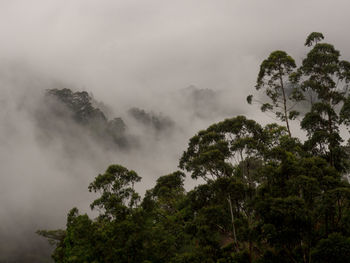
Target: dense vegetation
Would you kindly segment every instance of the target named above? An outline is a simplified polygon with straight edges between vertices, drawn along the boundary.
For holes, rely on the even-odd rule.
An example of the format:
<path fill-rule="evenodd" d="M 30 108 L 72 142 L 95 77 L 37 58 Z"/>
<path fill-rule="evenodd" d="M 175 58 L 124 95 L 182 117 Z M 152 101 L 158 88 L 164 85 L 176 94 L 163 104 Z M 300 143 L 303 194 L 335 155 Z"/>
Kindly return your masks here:
<path fill-rule="evenodd" d="M 68 214 L 66 230 L 38 231 L 56 245 L 53 255 L 54 262 L 140 262 L 147 263 L 170 262 L 174 263 L 197 262 L 217 263 L 234 262 L 238 263 L 253 262 L 287 262 L 350 262 L 350 187 L 347 176 L 350 168 L 349 149 L 339 133 L 350 125 L 350 98 L 347 89 L 350 78 L 350 62 L 340 60 L 340 54 L 332 45 L 322 42 L 324 36 L 320 33 L 311 33 L 305 45 L 312 48 L 298 68 L 293 58 L 283 51 L 274 51 L 261 65 L 256 87 L 265 94 L 261 110 L 274 112 L 284 125 L 271 124 L 263 126 L 243 116 L 238 116 L 212 125 L 191 138 L 187 149 L 181 157 L 179 167 L 184 170 L 160 177 L 153 188 L 147 191 L 143 200 L 133 187 L 142 179 L 135 172 L 119 165 L 112 165 L 102 174 L 98 175 L 89 187 L 89 191 L 98 193 L 99 197 L 91 204 L 91 208 L 99 211 L 99 216 L 92 220 L 87 214 L 81 215 L 75 207 Z M 184 188 L 185 172 L 203 182 L 187 193 Z M 301 129 L 306 132 L 306 141 L 292 136 L 291 120 L 299 121 Z M 251 95 L 247 98 L 250 103 L 256 101 Z"/>

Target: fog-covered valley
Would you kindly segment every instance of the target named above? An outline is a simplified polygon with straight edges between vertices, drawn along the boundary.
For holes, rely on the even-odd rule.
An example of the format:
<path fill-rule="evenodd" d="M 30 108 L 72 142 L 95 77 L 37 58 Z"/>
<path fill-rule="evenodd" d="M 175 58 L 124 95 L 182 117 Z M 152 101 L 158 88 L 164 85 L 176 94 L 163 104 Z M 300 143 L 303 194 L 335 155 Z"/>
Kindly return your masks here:
<path fill-rule="evenodd" d="M 345 59 L 350 59 L 349 36 L 343 31 L 348 19 L 348 1 L 304 1 L 284 2 L 275 0 L 261 1 L 152 1 L 59 1 L 55 0 L 43 1 L 0 0 L 0 201 L 0 262 L 49 262 L 50 248 L 48 241 L 34 233 L 39 229 L 53 229 L 64 228 L 68 211 L 77 206 L 81 212 L 93 214 L 88 206 L 96 196 L 88 191 L 88 184 L 111 164 L 120 164 L 136 171 L 143 179 L 135 188 L 142 194 L 153 186 L 158 177 L 177 170 L 179 159 L 186 148 L 190 137 L 211 124 L 229 117 L 243 114 L 262 123 L 276 121 L 246 103 L 246 95 L 253 93 L 260 62 L 274 49 L 287 49 L 299 63 L 306 52 L 303 42 L 307 33 L 317 30 L 324 32 L 329 40 L 341 50 Z M 186 178 L 186 189 L 198 183 Z M 297 134 L 300 127 L 292 127 Z M 331 23 L 324 18 L 332 16 Z"/>

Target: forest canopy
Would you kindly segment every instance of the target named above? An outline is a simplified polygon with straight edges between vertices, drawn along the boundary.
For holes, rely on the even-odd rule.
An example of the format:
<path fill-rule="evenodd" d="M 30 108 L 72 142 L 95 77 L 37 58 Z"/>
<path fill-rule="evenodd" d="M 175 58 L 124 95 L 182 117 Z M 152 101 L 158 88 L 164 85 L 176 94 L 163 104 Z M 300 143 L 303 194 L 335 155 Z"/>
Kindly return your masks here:
<path fill-rule="evenodd" d="M 97 218 L 91 218 L 86 214 L 80 214 L 76 207 L 68 213 L 66 230 L 40 230 L 39 234 L 49 239 L 56 246 L 52 256 L 55 262 L 128 262 L 159 263 L 163 262 L 180 263 L 190 262 L 223 263 L 273 263 L 350 262 L 350 187 L 348 177 L 350 165 L 349 161 L 350 147 L 339 132 L 350 128 L 350 99 L 348 88 L 350 77 L 350 62 L 341 59 L 340 53 L 333 45 L 323 42 L 324 35 L 314 31 L 307 38 L 305 44 L 310 50 L 299 66 L 292 57 L 284 51 L 274 51 L 262 62 L 257 79 L 256 90 L 264 95 L 248 95 L 247 103 L 260 103 L 262 112 L 271 111 L 282 125 L 274 123 L 263 126 L 243 116 L 237 116 L 214 124 L 192 136 L 179 162 L 179 170 L 158 178 L 154 187 L 146 192 L 142 199 L 133 186 L 142 180 L 137 173 L 120 165 L 111 165 L 90 184 L 88 191 L 98 193 L 98 197 L 91 205 L 91 209 L 99 211 Z M 205 182 L 185 192 L 184 180 L 187 175 Z M 306 134 L 305 141 L 292 134 L 291 121 L 298 125 Z"/>

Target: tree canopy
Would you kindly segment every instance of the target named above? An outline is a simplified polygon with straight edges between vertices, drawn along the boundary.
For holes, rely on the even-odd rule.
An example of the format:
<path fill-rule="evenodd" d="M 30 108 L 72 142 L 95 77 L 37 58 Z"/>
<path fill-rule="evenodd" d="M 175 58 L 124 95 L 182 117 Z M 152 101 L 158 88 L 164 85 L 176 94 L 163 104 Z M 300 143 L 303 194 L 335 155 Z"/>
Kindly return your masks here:
<path fill-rule="evenodd" d="M 350 118 L 350 99 L 347 89 L 350 78 L 350 62 L 340 60 L 340 53 L 331 44 L 323 43 L 323 34 L 314 32 L 308 36 L 305 45 L 311 48 L 300 66 L 285 51 L 275 51 L 262 63 L 255 88 L 262 90 L 270 101 L 262 104 L 262 110 L 273 110 L 283 126 L 275 123 L 264 126 L 243 116 L 237 116 L 214 124 L 192 137 L 179 162 L 180 171 L 159 177 L 154 187 L 148 190 L 142 199 L 133 186 L 142 180 L 136 173 L 120 165 L 111 165 L 90 184 L 89 190 L 100 194 L 92 204 L 90 208 L 99 210 L 99 216 L 93 219 L 74 208 L 68 213 L 66 229 L 54 231 L 37 231 L 55 245 L 53 256 L 54 262 L 128 262 L 159 263 L 163 262 L 178 263 L 200 262 L 213 263 L 288 263 L 331 263 L 350 262 L 350 187 L 348 179 L 349 163 L 349 148 L 338 132 L 344 128 L 349 128 Z M 306 133 L 306 141 L 293 137 L 289 120 L 295 120 L 299 116 L 299 125 Z M 190 191 L 185 191 L 184 180 L 186 176 L 204 180 Z M 248 96 L 248 102 L 252 101 L 253 96 Z"/>

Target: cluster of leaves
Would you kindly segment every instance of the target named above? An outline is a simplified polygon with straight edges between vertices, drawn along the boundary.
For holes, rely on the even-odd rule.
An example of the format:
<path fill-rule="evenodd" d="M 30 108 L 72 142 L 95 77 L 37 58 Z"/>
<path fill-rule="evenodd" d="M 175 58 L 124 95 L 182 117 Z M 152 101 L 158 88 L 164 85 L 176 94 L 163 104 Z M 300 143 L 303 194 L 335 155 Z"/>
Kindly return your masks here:
<path fill-rule="evenodd" d="M 328 51 L 324 54 L 309 55 L 316 61 L 310 61 L 308 56 L 293 76 L 296 85 L 300 86 L 302 96 L 310 88 L 318 98 L 313 103 L 301 122 L 301 127 L 307 131 L 307 140 L 303 142 L 291 136 L 290 129 L 276 124 L 263 126 L 241 115 L 212 125 L 191 138 L 187 149 L 181 157 L 179 167 L 196 179 L 203 179 L 202 183 L 187 193 L 184 188 L 185 175 L 181 170 L 159 178 L 155 186 L 147 191 L 142 201 L 134 189 L 134 184 L 142 180 L 135 172 L 118 165 L 111 165 L 105 173 L 96 177 L 88 189 L 99 193 L 100 197 L 92 203 L 91 208 L 100 210 L 97 219 L 91 219 L 86 215 L 80 215 L 75 207 L 68 215 L 67 228 L 63 231 L 43 231 L 39 233 L 52 240 L 56 246 L 53 257 L 56 262 L 128 262 L 159 263 L 163 262 L 178 263 L 200 262 L 211 263 L 300 263 L 327 263 L 350 262 L 350 185 L 347 179 L 349 152 L 347 147 L 342 144 L 342 139 L 337 132 L 341 123 L 347 125 L 347 94 L 330 84 L 337 75 L 346 85 L 345 70 L 340 73 L 329 72 L 320 67 L 330 68 L 338 64 L 326 56 Z M 314 48 L 323 50 L 318 43 L 322 38 L 320 33 L 313 33 L 307 40 L 308 47 L 316 42 Z M 274 82 L 279 79 L 273 76 L 270 89 L 275 90 L 282 87 Z M 276 69 L 266 63 L 268 75 Z M 326 112 L 316 110 L 323 107 L 330 107 Z M 337 100 L 339 93 L 345 99 Z M 279 52 L 273 56 L 286 56 Z M 283 66 L 284 72 L 292 73 Z"/>

